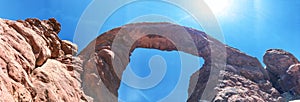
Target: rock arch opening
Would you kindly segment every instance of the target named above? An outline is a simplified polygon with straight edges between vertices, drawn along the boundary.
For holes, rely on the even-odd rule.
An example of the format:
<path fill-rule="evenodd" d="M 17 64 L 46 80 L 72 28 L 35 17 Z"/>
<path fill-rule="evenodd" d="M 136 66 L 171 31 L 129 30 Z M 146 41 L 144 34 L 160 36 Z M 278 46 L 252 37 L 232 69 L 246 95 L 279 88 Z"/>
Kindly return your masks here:
<path fill-rule="evenodd" d="M 204 63 L 201 69 L 197 73 L 193 75 L 191 83 L 195 83 L 195 86 L 189 86 L 195 88 L 189 88 L 189 97 L 188 101 L 193 102 L 201 99 L 210 101 L 214 99 L 217 93 L 215 89 L 219 82 L 218 80 L 223 77 L 220 73 L 220 71 L 225 71 L 239 75 L 257 83 L 264 83 L 269 78 L 262 66 L 257 59 L 226 45 L 211 37 L 203 32 L 193 29 L 169 23 L 137 23 L 133 24 L 130 24 L 117 28 L 111 30 L 99 36 L 92 42 L 78 55 L 84 61 L 83 64 L 85 70 L 83 78 L 83 87 L 86 93 L 91 96 L 97 101 L 118 101 L 118 91 L 123 72 L 128 64 L 130 59 L 129 57 L 132 51 L 137 48 L 141 48 L 158 49 L 164 51 L 180 51 L 194 55 L 203 58 Z"/>
<path fill-rule="evenodd" d="M 2 54 L 2 60 L 0 59 L 3 69 L 2 80 L 4 80 L 4 95 L 8 95 L 7 101 L 22 99 L 21 101 L 39 100 L 84 101 L 109 102 L 114 102 L 118 101 L 118 95 L 117 91 L 122 77 L 118 77 L 118 70 L 121 70 L 122 74 L 128 63 L 123 64 L 124 66 L 118 67 L 113 64 L 114 59 L 121 59 L 118 64 L 122 65 L 123 62 L 129 61 L 130 52 L 137 48 L 151 48 L 163 50 L 177 50 L 192 54 L 197 54 L 205 60 L 201 69 L 191 77 L 191 83 L 196 83 L 193 90 L 191 84 L 188 90 L 190 95 L 188 99 L 189 102 L 202 101 L 251 101 L 259 101 L 282 102 L 290 100 L 299 99 L 299 75 L 300 64 L 297 58 L 290 53 L 280 49 L 269 49 L 264 56 L 264 62 L 268 68 L 264 69 L 257 59 L 239 51 L 239 50 L 229 47 L 209 37 L 204 33 L 188 28 L 166 23 L 147 23 L 141 24 L 125 25 L 125 30 L 120 32 L 121 27 L 112 30 L 100 36 L 95 40 L 82 52 L 78 56 L 72 56 L 76 50 L 76 46 L 69 42 L 62 41 L 58 39 L 54 40 L 51 37 L 50 45 L 52 40 L 57 43 L 53 46 L 39 46 L 47 50 L 43 50 L 35 56 L 35 49 L 31 49 L 29 42 L 36 41 L 47 42 L 47 39 L 41 40 L 38 35 L 43 37 L 47 36 L 49 32 L 55 35 L 59 32 L 60 25 L 53 19 L 42 21 L 35 19 L 28 19 L 25 21 L 18 20 L 17 22 L 8 20 L 1 20 L 2 27 L 10 32 L 3 32 L 2 38 L 9 38 L 3 40 L 2 48 L 8 48 L 9 52 Z M 187 40 L 182 40 L 185 36 L 177 37 L 185 33 L 178 31 L 177 26 L 186 30 L 187 34 L 191 36 L 191 41 L 195 43 L 197 51 L 193 53 L 190 49 L 191 48 Z M 126 35 L 130 36 L 121 36 L 123 43 L 117 43 L 122 50 L 114 50 L 114 40 L 117 34 Z M 213 75 L 212 79 L 217 79 L 218 73 L 213 69 L 219 69 L 225 67 L 223 70 L 219 70 L 223 76 L 219 85 L 215 86 L 219 83 L 211 83 L 210 76 Z M 41 25 L 50 29 L 35 29 L 31 27 L 40 27 L 40 23 L 31 25 L 32 20 L 35 22 L 45 22 Z M 27 56 L 16 57 L 17 62 L 14 62 L 13 55 L 23 55 L 25 52 L 32 53 Z M 150 34 L 150 36 L 140 36 L 146 38 L 142 41 L 139 40 L 138 34 Z M 165 40 L 174 41 L 173 46 L 166 45 Z M 22 63 L 18 59 L 30 59 L 31 64 L 26 62 Z M 35 63 L 39 63 L 40 61 L 45 62 L 41 67 L 36 67 Z M 26 45 L 28 49 L 20 49 L 19 44 Z M 125 47 L 132 44 L 131 39 L 136 42 L 135 46 Z M 152 36 L 152 34 L 162 34 L 168 37 L 156 36 Z M 176 42 L 185 47 L 174 47 Z M 33 68 L 32 73 L 27 72 L 28 67 Z M 204 92 L 207 86 L 209 90 L 208 95 Z M 153 40 L 163 41 L 161 43 L 153 42 Z M 23 98 L 13 96 L 21 94 Z M 119 54 L 125 50 L 129 53 Z M 56 56 L 59 51 L 63 55 Z M 40 30 L 47 31 L 40 34 Z M 80 90 L 81 84 L 84 92 Z M 22 76 L 22 78 L 16 78 L 17 76 Z M 219 59 L 224 56 L 226 59 Z M 130 32 L 125 32 L 127 28 Z M 94 98 L 90 100 L 89 96 Z M 278 90 L 282 91 L 279 94 Z M 216 93 L 211 91 L 217 91 Z"/>
<path fill-rule="evenodd" d="M 167 101 L 186 101 L 188 97 L 188 92 L 190 76 L 198 70 L 199 70 L 200 66 L 203 62 L 201 59 L 199 63 L 195 61 L 199 61 L 199 57 L 188 54 L 183 52 L 177 51 L 163 51 L 155 49 L 138 48 L 133 51 L 130 57 L 130 61 L 123 73 L 122 78 L 118 92 L 119 101 L 120 100 L 127 102 L 137 101 L 150 102 L 162 100 Z M 147 88 L 148 89 L 139 88 L 137 84 L 144 85 L 146 88 L 149 83 L 144 83 L 150 81 L 155 82 L 158 80 L 158 83 Z M 141 80 L 133 78 L 134 76 L 143 78 Z M 190 59 L 187 61 L 181 62 L 181 59 Z M 128 83 L 122 81 L 132 81 L 136 83 Z M 162 73 L 165 75 L 160 79 Z M 154 77 L 154 79 L 150 79 L 150 77 Z"/>
<path fill-rule="evenodd" d="M 102 95 L 110 92 L 111 96 L 115 95 L 115 100 L 117 100 L 118 90 L 122 76 L 122 74 L 129 62 L 129 57 L 132 51 L 137 48 L 141 48 L 158 49 L 164 51 L 180 51 L 204 58 L 205 62 L 206 68 L 211 68 L 210 63 L 218 61 L 219 64 L 226 65 L 221 62 L 227 59 L 222 59 L 227 54 L 224 54 L 225 49 L 225 45 L 218 41 L 210 37 L 203 32 L 193 29 L 169 23 L 138 23 L 134 24 L 129 24 L 122 27 L 116 28 L 109 31 L 103 34 L 98 37 L 87 47 L 81 52 L 79 56 L 83 59 L 90 59 L 84 62 L 84 66 L 89 65 L 84 69 L 94 69 L 90 67 L 95 67 L 99 75 L 98 79 L 94 78 L 97 83 L 100 80 L 103 84 L 101 85 L 90 85 L 84 86 L 91 92 L 86 92 L 95 95 Z M 97 101 L 111 101 L 110 98 L 104 100 L 103 98 L 96 98 Z M 99 91 L 91 89 L 91 87 L 100 87 Z M 216 84 L 214 83 L 214 85 L 207 89 L 211 93 L 212 93 L 210 89 Z M 197 94 L 197 98 L 201 97 L 202 94 Z M 83 80 L 89 80 L 93 78 L 86 77 L 88 78 Z M 218 75 L 218 70 L 214 74 Z M 96 83 L 91 81 L 90 81 L 87 83 Z M 194 85 L 195 89 L 197 89 L 197 85 Z M 104 85 L 107 89 L 102 89 Z M 193 91 L 189 91 L 191 96 Z M 190 88 L 189 90 L 194 90 L 194 88 Z M 210 50 L 212 49 L 220 49 L 218 50 Z M 206 82 L 209 80 L 205 80 Z M 215 68 L 217 70 L 219 69 Z"/>

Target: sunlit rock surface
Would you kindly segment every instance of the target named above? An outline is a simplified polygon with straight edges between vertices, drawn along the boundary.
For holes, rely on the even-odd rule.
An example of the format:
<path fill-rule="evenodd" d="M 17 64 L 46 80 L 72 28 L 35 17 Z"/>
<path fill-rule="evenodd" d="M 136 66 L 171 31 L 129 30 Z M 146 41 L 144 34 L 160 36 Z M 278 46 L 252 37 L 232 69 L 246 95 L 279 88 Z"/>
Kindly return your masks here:
<path fill-rule="evenodd" d="M 269 49 L 271 50 L 267 50 L 264 56 L 264 63 L 266 64 L 266 68 L 270 76 L 270 80 L 273 84 L 274 87 L 285 97 L 289 100 L 298 99 L 300 99 L 300 64 L 298 60 L 295 56 L 288 52 L 280 49 Z"/>
<path fill-rule="evenodd" d="M 268 50 L 264 56 L 265 69 L 256 58 L 248 55 L 234 48 L 228 46 L 211 37 L 205 33 L 194 29 L 169 23 L 138 23 L 125 25 L 111 30 L 100 35 L 94 40 L 81 52 L 77 55 L 77 46 L 71 42 L 59 39 L 57 34 L 60 32 L 60 24 L 54 19 L 45 20 L 31 19 L 21 20 L 15 21 L 0 19 L 0 101 L 7 102 L 19 101 L 38 102 L 42 101 L 57 102 L 63 101 L 72 102 L 88 101 L 103 102 L 114 102 L 118 101 L 118 90 L 122 74 L 130 60 L 129 57 L 135 48 L 146 48 L 170 51 L 182 51 L 197 56 L 202 57 L 205 61 L 201 68 L 191 76 L 189 89 L 186 90 L 189 94 L 187 101 L 191 102 L 206 101 L 228 102 L 235 101 L 242 101 L 272 102 L 285 101 L 299 99 L 300 91 L 300 63 L 291 53 L 277 49 Z"/>
<path fill-rule="evenodd" d="M 70 43 L 66 43 L 58 38 L 58 34 L 60 30 L 60 24 L 54 19 L 45 20 L 31 19 L 21 20 L 15 21 L 0 19 L 0 102 L 40 102 L 44 101 L 51 102 L 57 102 L 61 101 L 70 102 L 75 102 L 88 101 L 88 97 L 86 97 L 81 88 L 80 77 L 75 75 L 75 67 L 71 69 L 60 59 L 65 59 L 77 50 L 75 45 Z"/>
<path fill-rule="evenodd" d="M 172 50 L 177 50 L 192 54 L 193 55 L 201 57 L 205 60 L 204 64 L 201 69 L 191 76 L 189 92 L 189 97 L 187 101 L 192 102 L 196 102 L 200 100 L 215 101 L 271 101 L 275 102 L 282 101 L 286 101 L 270 81 L 269 73 L 256 58 L 243 53 L 236 49 L 221 43 L 203 32 L 193 29 L 169 23 L 135 23 L 116 28 L 102 34 L 90 43 L 78 56 L 83 60 L 84 69 L 93 70 L 92 73 L 87 72 L 83 75 L 84 79 L 87 79 L 85 83 L 89 83 L 86 88 L 86 94 L 90 95 L 101 96 L 105 92 L 109 91 L 113 95 L 118 96 L 117 92 L 120 84 L 121 74 L 125 69 L 130 60 L 129 57 L 132 51 L 136 48 L 147 48 L 171 51 Z M 97 83 L 101 81 L 106 86 L 106 90 L 91 90 L 93 89 L 102 88 L 103 86 Z M 212 72 L 211 69 L 219 69 L 218 72 Z M 103 98 L 94 97 L 95 100 L 103 100 Z M 190 38 L 189 41 L 185 40 L 187 34 Z M 195 49 L 190 45 L 194 43 L 196 51 L 192 51 Z M 205 89 L 210 91 L 204 95 Z M 217 84 L 210 84 L 214 81 L 217 81 Z M 117 97 L 110 97 L 107 99 L 113 99 Z M 180 35 L 185 35 L 184 38 Z"/>

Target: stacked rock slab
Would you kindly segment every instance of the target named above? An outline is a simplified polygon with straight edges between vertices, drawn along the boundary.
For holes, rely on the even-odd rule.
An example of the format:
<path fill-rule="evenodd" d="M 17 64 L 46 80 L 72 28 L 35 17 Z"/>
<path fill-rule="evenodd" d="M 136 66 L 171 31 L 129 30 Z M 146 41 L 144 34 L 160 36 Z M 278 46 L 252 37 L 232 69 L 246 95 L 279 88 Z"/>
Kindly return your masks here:
<path fill-rule="evenodd" d="M 41 102 L 45 101 L 50 102 L 62 102 L 60 101 L 73 102 L 88 101 L 81 88 L 80 78 L 80 77 L 71 73 L 78 73 L 74 70 L 67 70 L 67 65 L 59 60 L 57 59 L 65 59 L 65 57 L 77 51 L 77 47 L 76 46 L 65 41 L 60 40 L 57 34 L 60 32 L 60 24 L 55 19 L 43 20 L 43 21 L 36 19 L 30 19 L 14 21 L 4 19 L 0 19 L 0 102 Z"/>

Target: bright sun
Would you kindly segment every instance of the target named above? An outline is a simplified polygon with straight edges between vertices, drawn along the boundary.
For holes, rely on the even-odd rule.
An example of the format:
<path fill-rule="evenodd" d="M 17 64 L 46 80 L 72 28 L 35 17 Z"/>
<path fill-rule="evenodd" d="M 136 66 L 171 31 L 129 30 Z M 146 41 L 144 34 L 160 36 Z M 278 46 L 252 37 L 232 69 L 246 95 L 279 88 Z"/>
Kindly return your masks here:
<path fill-rule="evenodd" d="M 220 16 L 226 14 L 226 13 L 231 5 L 229 4 L 231 4 L 231 0 L 204 0 L 211 9 L 215 15 Z"/>

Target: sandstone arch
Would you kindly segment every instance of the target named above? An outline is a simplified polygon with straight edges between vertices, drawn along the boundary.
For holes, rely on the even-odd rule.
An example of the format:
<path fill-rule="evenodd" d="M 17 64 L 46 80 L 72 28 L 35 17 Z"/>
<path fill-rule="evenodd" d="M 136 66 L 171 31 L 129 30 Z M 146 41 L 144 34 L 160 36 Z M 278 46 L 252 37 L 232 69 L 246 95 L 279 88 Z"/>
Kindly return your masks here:
<path fill-rule="evenodd" d="M 113 59 L 117 59 L 114 55 L 119 56 L 118 51 L 114 51 L 112 46 L 118 32 L 126 27 L 132 29 L 126 31 L 135 31 L 131 33 L 119 33 L 122 35 L 128 35 L 132 34 L 137 35 L 143 32 L 142 28 L 151 28 L 151 31 L 160 31 L 160 33 L 177 37 L 180 33 L 174 28 L 178 27 L 187 31 L 187 35 L 191 35 L 192 43 L 196 43 L 196 53 L 186 48 L 174 47 L 177 40 L 181 44 L 185 45 L 181 38 L 177 39 L 170 39 L 166 36 L 160 36 L 152 32 L 145 33 L 150 35 L 141 36 L 138 40 L 133 42 L 134 46 L 130 46 L 129 51 L 119 58 L 126 64 L 129 59 L 126 59 L 136 47 L 153 48 L 163 50 L 178 50 L 200 56 L 206 61 L 202 68 L 191 76 L 189 92 L 190 96 L 188 101 L 193 102 L 198 101 L 202 99 L 210 101 L 248 101 L 261 102 L 265 101 L 276 102 L 282 102 L 299 99 L 299 74 L 299 62 L 296 57 L 290 53 L 280 49 L 273 49 L 267 50 L 264 56 L 264 62 L 266 66 L 266 70 L 262 68 L 257 59 L 225 45 L 210 37 L 203 32 L 173 24 L 167 23 L 142 23 L 126 25 L 109 31 L 103 34 L 96 39 L 83 51 L 77 56 L 73 56 L 77 51 L 76 45 L 64 40 L 60 40 L 57 35 L 60 30 L 60 24 L 54 19 L 45 20 L 41 21 L 37 19 L 28 19 L 15 21 L 0 19 L 0 76 L 0 97 L 7 97 L 5 98 L 0 98 L 0 101 L 32 101 L 36 102 L 43 101 L 68 101 L 66 102 L 81 101 L 112 102 L 118 101 L 116 92 L 120 82 L 118 78 L 118 72 L 111 67 Z M 220 74 L 223 78 L 218 80 L 219 84 L 210 84 L 209 77 L 212 74 Z M 222 60 L 218 60 L 220 55 L 225 55 L 226 60 L 224 69 L 222 69 Z M 214 90 L 216 93 L 204 94 L 206 89 Z M 214 73 L 214 69 L 221 69 L 219 72 Z M 129 40 L 137 36 L 128 36 Z M 225 52 L 225 54 L 215 53 L 221 51 Z M 220 46 L 226 49 L 227 50 L 220 50 Z M 129 43 L 119 43 L 123 46 Z M 207 48 L 218 48 L 213 50 Z M 120 72 L 123 70 L 121 65 Z M 86 97 L 85 93 L 90 95 Z M 189 47 L 189 43 L 185 46 Z M 207 85 L 211 87 L 204 87 Z M 94 99 L 90 98 L 91 95 Z M 160 43 L 152 42 L 155 41 Z"/>
<path fill-rule="evenodd" d="M 99 36 L 86 47 L 78 56 L 83 60 L 83 66 L 85 71 L 82 77 L 84 89 L 87 94 L 91 96 L 97 101 L 117 101 L 116 97 L 118 96 L 118 88 L 120 84 L 120 77 L 127 64 L 129 63 L 129 57 L 131 52 L 136 48 L 148 48 L 171 51 L 172 50 L 177 50 L 192 54 L 201 57 L 205 60 L 205 63 L 197 74 L 193 74 L 191 82 L 195 84 L 195 88 L 190 88 L 189 91 L 190 96 L 188 101 L 198 101 L 199 99 L 210 100 L 216 99 L 217 93 L 211 91 L 210 93 L 203 96 L 202 94 L 205 90 L 206 84 L 209 84 L 207 88 L 211 90 L 219 86 L 209 81 L 209 74 L 225 76 L 227 72 L 245 77 L 247 79 L 249 79 L 255 83 L 260 83 L 262 87 L 266 85 L 271 85 L 268 81 L 269 77 L 265 70 L 257 59 L 245 54 L 218 41 L 203 32 L 190 28 L 168 23 L 138 23 L 134 24 L 129 24 L 106 32 Z M 220 77 L 213 77 L 212 81 L 218 81 Z M 272 89 L 272 87 L 264 89 L 267 91 Z M 270 94 L 274 91 L 270 91 L 265 94 Z M 278 94 L 271 97 L 277 98 Z M 102 96 L 105 94 L 110 94 L 107 96 Z M 224 71 L 225 72 L 220 74 L 220 71 Z M 97 74 L 94 76 L 90 73 Z M 202 78 L 197 78 L 198 75 Z M 99 77 L 96 77 L 98 73 Z M 96 98 L 100 96 L 102 98 Z M 199 81 L 192 81 L 197 80 Z"/>

